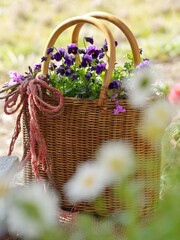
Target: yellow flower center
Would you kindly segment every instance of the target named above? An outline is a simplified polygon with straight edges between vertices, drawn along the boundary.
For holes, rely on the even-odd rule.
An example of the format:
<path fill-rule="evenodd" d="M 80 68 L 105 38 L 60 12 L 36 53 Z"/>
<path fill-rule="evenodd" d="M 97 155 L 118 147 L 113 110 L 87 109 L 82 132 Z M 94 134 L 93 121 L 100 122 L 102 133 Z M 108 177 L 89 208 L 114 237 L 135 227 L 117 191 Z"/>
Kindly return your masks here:
<path fill-rule="evenodd" d="M 123 166 L 123 161 L 122 161 L 119 159 L 115 158 L 111 160 L 110 163 L 110 167 L 112 171 L 116 172 L 120 172 L 122 170 Z"/>
<path fill-rule="evenodd" d="M 84 185 L 87 187 L 90 187 L 94 185 L 95 180 L 93 176 L 87 176 L 84 181 Z"/>
<path fill-rule="evenodd" d="M 8 187 L 6 185 L 0 184 L 0 197 L 2 197 L 7 193 L 8 189 Z"/>

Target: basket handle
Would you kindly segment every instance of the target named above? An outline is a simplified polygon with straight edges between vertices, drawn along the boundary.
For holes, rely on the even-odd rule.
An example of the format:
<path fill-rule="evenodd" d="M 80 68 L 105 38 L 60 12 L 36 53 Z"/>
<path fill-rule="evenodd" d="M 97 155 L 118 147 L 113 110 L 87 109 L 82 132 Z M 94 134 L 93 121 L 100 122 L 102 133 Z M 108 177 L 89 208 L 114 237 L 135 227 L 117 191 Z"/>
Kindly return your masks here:
<path fill-rule="evenodd" d="M 131 31 L 125 23 L 115 16 L 109 13 L 98 11 L 96 12 L 91 12 L 86 14 L 85 16 L 89 16 L 94 17 L 100 19 L 106 20 L 112 23 L 118 27 L 124 34 L 126 37 L 127 38 L 132 50 L 134 62 L 135 66 L 139 65 L 141 61 L 140 53 L 138 45 L 135 37 Z M 72 42 L 77 44 L 78 42 L 79 33 L 83 24 L 84 23 L 80 23 L 75 26 L 72 34 Z"/>
<path fill-rule="evenodd" d="M 107 40 L 109 50 L 108 67 L 106 71 L 105 72 L 104 82 L 101 89 L 99 97 L 98 106 L 103 106 L 104 102 L 105 98 L 106 100 L 107 85 L 105 84 L 104 83 L 110 82 L 111 80 L 112 73 L 114 68 L 115 60 L 115 50 L 114 39 L 109 29 L 97 19 L 90 16 L 82 16 L 80 17 L 75 17 L 64 21 L 56 27 L 50 36 L 45 46 L 43 56 L 47 57 L 47 60 L 42 63 L 42 73 L 45 75 L 49 74 L 48 73 L 48 69 L 50 60 L 50 56 L 47 55 L 47 49 L 53 47 L 56 41 L 61 34 L 63 32 L 68 28 L 74 25 L 81 25 L 81 26 L 85 23 L 89 23 L 95 26 L 104 33 L 105 36 Z"/>

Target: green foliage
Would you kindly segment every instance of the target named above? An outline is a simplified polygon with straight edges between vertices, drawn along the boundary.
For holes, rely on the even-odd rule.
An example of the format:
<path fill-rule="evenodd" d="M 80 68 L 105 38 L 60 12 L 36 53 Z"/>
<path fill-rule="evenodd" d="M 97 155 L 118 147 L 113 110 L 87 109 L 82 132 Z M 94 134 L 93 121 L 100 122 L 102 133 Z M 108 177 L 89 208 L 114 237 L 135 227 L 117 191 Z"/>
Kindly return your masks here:
<path fill-rule="evenodd" d="M 56 71 L 52 71 L 50 75 L 50 79 L 51 85 L 59 90 L 64 96 L 71 97 L 76 97 L 94 99 L 98 99 L 100 92 L 101 87 L 104 79 L 104 72 L 103 72 L 99 75 L 94 72 L 91 71 L 91 67 L 84 68 L 80 68 L 76 64 L 70 68 L 75 72 L 78 77 L 74 80 L 72 82 L 72 76 L 70 76 L 70 77 L 57 75 Z M 130 74 L 133 69 L 134 65 L 132 60 L 131 62 L 126 62 L 123 67 L 119 66 L 115 67 L 112 77 L 112 80 L 118 81 L 119 83 L 123 83 Z M 126 95 L 124 90 L 124 86 L 122 84 L 122 86 L 117 92 L 120 99 L 126 98 Z M 114 90 L 109 90 L 108 93 L 109 98 L 113 97 L 114 93 Z M 86 74 L 92 72 L 92 75 L 91 79 L 87 81 Z"/>

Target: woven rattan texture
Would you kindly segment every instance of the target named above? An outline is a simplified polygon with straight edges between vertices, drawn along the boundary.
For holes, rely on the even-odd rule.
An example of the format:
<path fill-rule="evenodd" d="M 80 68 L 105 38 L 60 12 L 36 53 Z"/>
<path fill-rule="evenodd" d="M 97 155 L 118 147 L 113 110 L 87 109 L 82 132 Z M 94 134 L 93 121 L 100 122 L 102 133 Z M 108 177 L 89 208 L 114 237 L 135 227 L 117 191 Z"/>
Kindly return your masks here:
<path fill-rule="evenodd" d="M 113 113 L 114 103 L 110 102 L 107 103 L 108 110 L 97 107 L 97 100 L 93 100 L 69 98 L 65 98 L 64 108 L 62 113 L 57 118 L 51 118 L 39 112 L 38 115 L 39 124 L 46 141 L 52 170 L 52 177 L 53 183 L 61 200 L 61 207 L 66 210 L 85 211 L 93 213 L 97 213 L 92 204 L 81 203 L 74 206 L 70 205 L 65 197 L 63 190 L 64 185 L 74 173 L 77 167 L 80 163 L 94 159 L 96 151 L 103 142 L 118 139 L 126 141 L 133 145 L 135 150 L 138 155 L 137 160 L 137 168 L 136 172 L 132 177 L 139 183 L 142 190 L 142 196 L 139 200 L 141 215 L 145 215 L 153 213 L 159 199 L 160 171 L 160 148 L 154 147 L 150 142 L 146 142 L 141 136 L 137 130 L 138 125 L 141 125 L 142 120 L 141 117 L 144 110 L 136 110 L 131 108 L 125 100 L 124 100 L 119 103 L 126 108 L 126 112 L 115 115 Z M 128 209 L 128 203 L 124 204 L 120 199 L 117 200 L 113 195 L 110 189 L 107 189 L 104 194 L 105 198 L 106 208 L 100 212 L 103 215 L 107 215 L 113 213 L 114 211 Z M 30 164 L 25 167 L 25 183 L 31 182 L 34 178 Z M 24 124 L 24 142 L 27 138 L 27 131 Z M 54 102 L 54 99 L 49 98 L 45 101 Z M 44 177 L 46 178 L 43 172 Z"/>

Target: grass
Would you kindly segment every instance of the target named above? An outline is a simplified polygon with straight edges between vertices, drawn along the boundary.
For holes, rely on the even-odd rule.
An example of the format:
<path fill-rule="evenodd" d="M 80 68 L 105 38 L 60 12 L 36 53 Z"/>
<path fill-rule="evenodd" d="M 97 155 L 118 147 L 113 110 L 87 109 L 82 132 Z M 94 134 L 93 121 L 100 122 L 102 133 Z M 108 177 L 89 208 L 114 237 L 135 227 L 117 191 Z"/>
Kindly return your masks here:
<path fill-rule="evenodd" d="M 137 39 L 140 47 L 144 48 L 144 56 L 162 61 L 166 61 L 180 55 L 180 29 L 176 27 L 180 19 L 180 12 L 179 7 L 175 0 L 169 1 L 157 0 L 148 0 L 144 1 L 138 0 L 126 0 L 116 1 L 102 0 L 84 1 L 82 5 L 80 0 L 69 1 L 47 0 L 18 0 L 14 1 L 6 0 L 2 0 L 0 4 L 0 13 L 2 25 L 1 24 L 0 45 L 0 59 L 1 63 L 0 70 L 0 84 L 7 80 L 9 70 L 14 69 L 23 72 L 28 68 L 26 67 L 40 61 L 46 41 L 52 31 L 59 23 L 68 18 L 86 13 L 92 11 L 107 11 L 117 16 L 127 24 L 133 32 Z M 125 52 L 129 47 L 122 34 L 115 28 L 115 39 L 121 42 L 121 53 Z M 61 44 L 67 43 L 68 32 L 61 40 Z"/>

